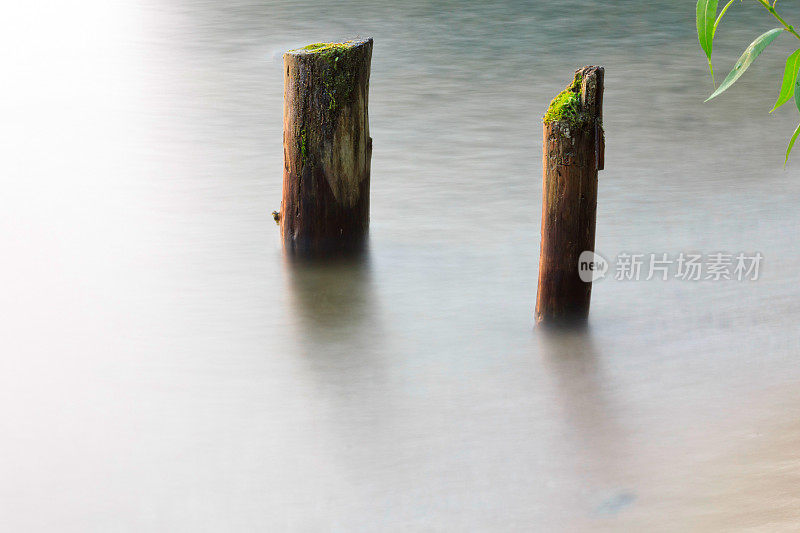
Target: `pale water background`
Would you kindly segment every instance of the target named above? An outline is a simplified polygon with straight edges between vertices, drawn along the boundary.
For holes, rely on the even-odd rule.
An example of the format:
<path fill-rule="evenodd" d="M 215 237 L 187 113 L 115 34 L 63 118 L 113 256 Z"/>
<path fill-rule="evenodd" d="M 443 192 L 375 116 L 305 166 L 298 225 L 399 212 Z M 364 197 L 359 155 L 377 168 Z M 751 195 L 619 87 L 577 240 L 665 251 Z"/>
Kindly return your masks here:
<path fill-rule="evenodd" d="M 0 530 L 6 531 L 529 531 L 797 529 L 800 518 L 800 288 L 800 151 L 784 172 L 782 152 L 799 116 L 791 104 L 769 116 L 791 38 L 782 36 L 725 96 L 703 105 L 711 86 L 694 31 L 694 2 L 577 1 L 507 2 L 338 1 L 278 2 L 149 0 L 131 3 L 98 1 L 8 7 L 3 19 L 0 232 L 3 295 L 0 304 Z M 597 248 L 601 253 L 760 252 L 765 256 L 758 282 L 604 281 L 596 283 L 589 331 L 551 337 L 533 329 L 541 193 L 541 116 L 551 97 L 585 64 L 606 65 L 606 169 L 600 175 Z M 371 253 L 359 263 L 295 268 L 284 261 L 271 211 L 279 207 L 282 164 L 282 51 L 305 43 L 374 36 L 369 123 L 373 139 Z M 720 79 L 750 40 L 775 25 L 757 5 L 735 3 L 720 31 L 715 58 Z M 788 19 L 800 21 L 800 7 L 781 2 Z"/>

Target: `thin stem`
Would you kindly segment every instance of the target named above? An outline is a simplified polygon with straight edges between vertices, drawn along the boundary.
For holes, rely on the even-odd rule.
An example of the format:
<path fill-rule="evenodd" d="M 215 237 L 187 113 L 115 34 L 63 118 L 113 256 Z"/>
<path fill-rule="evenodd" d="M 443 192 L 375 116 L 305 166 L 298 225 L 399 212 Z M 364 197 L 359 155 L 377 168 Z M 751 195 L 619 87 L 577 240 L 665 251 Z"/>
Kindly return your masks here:
<path fill-rule="evenodd" d="M 759 3 L 766 9 L 784 26 L 785 30 L 789 32 L 793 35 L 800 41 L 800 34 L 795 30 L 793 26 L 789 25 L 776 11 L 773 5 L 772 5 L 766 0 L 755 0 Z"/>
<path fill-rule="evenodd" d="M 711 61 L 709 57 L 708 62 L 708 63 L 711 75 L 712 83 L 712 84 L 715 90 L 716 88 L 715 77 L 713 69 L 713 66 Z"/>

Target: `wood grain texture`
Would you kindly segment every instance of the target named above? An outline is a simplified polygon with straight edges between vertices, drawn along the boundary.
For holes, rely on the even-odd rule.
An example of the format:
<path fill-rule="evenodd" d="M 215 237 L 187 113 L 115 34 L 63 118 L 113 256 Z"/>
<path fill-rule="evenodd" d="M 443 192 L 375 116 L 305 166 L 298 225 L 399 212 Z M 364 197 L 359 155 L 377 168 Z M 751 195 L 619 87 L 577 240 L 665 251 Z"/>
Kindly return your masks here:
<path fill-rule="evenodd" d="M 588 317 L 592 285 L 579 278 L 578 262 L 580 254 L 585 250 L 594 251 L 597 202 L 598 172 L 604 165 L 604 135 L 602 127 L 602 106 L 604 83 L 604 67 L 589 66 L 578 70 L 575 74 L 580 76 L 579 96 L 580 112 L 577 120 L 557 120 L 544 124 L 543 159 L 543 197 L 539 277 L 535 317 L 536 323 L 560 324 L 582 322 Z"/>
<path fill-rule="evenodd" d="M 284 56 L 284 157 L 283 190 L 280 215 L 280 229 L 285 248 L 289 253 L 306 256 L 338 254 L 361 250 L 365 244 L 369 225 L 370 166 L 372 143 L 369 133 L 368 100 L 372 38 L 315 50 L 306 48 L 287 52 Z"/>

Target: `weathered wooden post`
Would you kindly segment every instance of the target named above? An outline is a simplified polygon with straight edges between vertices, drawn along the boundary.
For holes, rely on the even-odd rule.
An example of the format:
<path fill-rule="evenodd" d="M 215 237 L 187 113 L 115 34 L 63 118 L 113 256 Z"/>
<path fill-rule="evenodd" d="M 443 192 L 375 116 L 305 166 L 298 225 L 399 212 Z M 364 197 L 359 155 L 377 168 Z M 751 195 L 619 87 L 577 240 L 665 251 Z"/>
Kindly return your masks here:
<path fill-rule="evenodd" d="M 579 257 L 584 250 L 594 252 L 598 173 L 604 166 L 604 135 L 602 125 L 602 106 L 604 83 L 604 67 L 588 66 L 576 71 L 573 82 L 553 99 L 544 117 L 543 168 L 543 199 L 539 277 L 535 317 L 537 324 L 556 324 L 585 321 L 588 316 L 591 296 L 591 281 L 582 281 L 579 274 Z"/>
<path fill-rule="evenodd" d="M 327 255 L 360 250 L 366 242 L 369 220 L 370 165 L 372 147 L 368 119 L 368 95 L 371 57 L 373 44 L 372 38 L 338 43 L 318 43 L 284 53 L 284 166 L 281 211 L 276 214 L 285 248 L 290 254 L 307 255 Z"/>

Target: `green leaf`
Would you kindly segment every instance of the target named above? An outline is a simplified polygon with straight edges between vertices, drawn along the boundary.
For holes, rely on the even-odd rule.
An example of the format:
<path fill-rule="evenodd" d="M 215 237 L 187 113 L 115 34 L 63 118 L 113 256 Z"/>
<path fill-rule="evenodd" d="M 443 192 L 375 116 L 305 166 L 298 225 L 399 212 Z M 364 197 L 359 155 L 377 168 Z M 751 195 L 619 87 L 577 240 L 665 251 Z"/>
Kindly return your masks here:
<path fill-rule="evenodd" d="M 720 86 L 710 97 L 706 99 L 706 102 L 714 98 L 726 90 L 736 82 L 749 67 L 765 48 L 775 40 L 779 34 L 783 32 L 784 28 L 775 28 L 761 35 L 750 44 L 736 63 L 731 71 Z"/>
<path fill-rule="evenodd" d="M 794 88 L 794 97 L 796 106 L 799 112 L 800 110 L 800 78 L 796 78 Z"/>
<path fill-rule="evenodd" d="M 785 70 L 782 84 L 778 99 L 770 113 L 789 101 L 795 93 L 795 87 L 798 76 L 798 72 L 800 72 L 800 49 L 793 53 L 787 58 Z"/>
<path fill-rule="evenodd" d="M 699 42 L 701 47 L 709 60 L 712 54 L 714 26 L 717 10 L 718 0 L 698 0 L 696 7 L 696 22 Z"/>
<path fill-rule="evenodd" d="M 714 75 L 711 59 L 712 52 L 716 13 L 717 12 L 718 0 L 698 0 L 696 7 L 696 21 L 699 43 L 706 55 L 713 80 Z"/>
<path fill-rule="evenodd" d="M 790 140 L 786 153 L 784 167 L 785 169 L 790 154 L 795 142 L 800 134 L 800 125 L 799 125 Z M 800 79 L 795 80 L 795 88 L 794 97 L 796 106 L 799 112 L 800 110 Z"/>
<path fill-rule="evenodd" d="M 800 134 L 800 126 L 799 124 L 791 138 L 787 149 L 786 154 L 784 167 L 785 169 L 787 162 L 788 164 L 788 159 L 795 142 Z"/>

